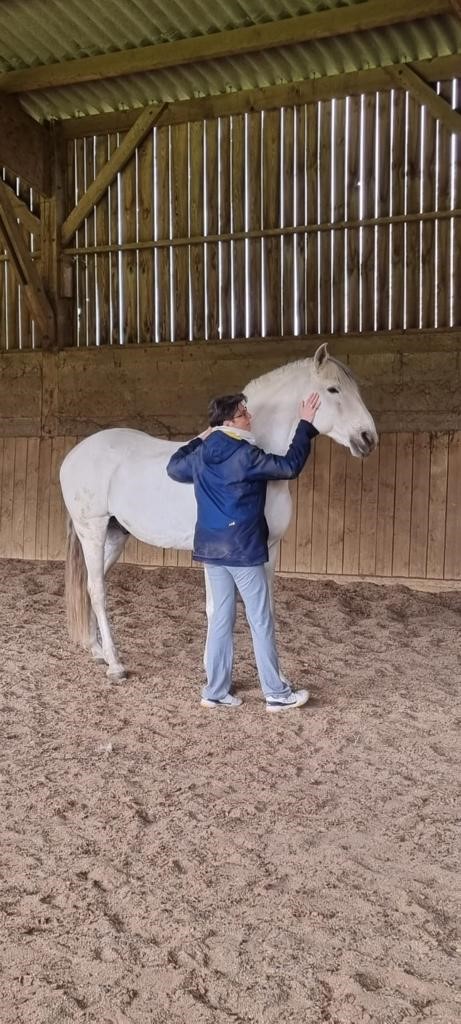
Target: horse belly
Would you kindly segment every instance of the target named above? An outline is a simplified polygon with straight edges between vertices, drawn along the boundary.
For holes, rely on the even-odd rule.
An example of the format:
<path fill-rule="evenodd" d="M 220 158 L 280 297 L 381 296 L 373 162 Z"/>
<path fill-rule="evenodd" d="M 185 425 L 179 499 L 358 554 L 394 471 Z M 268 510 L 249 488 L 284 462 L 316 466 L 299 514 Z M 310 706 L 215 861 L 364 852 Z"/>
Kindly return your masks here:
<path fill-rule="evenodd" d="M 292 501 L 287 480 L 268 482 L 267 489 L 265 511 L 265 515 L 269 531 L 269 544 L 274 543 L 283 537 L 290 523 L 292 512 Z"/>
<path fill-rule="evenodd" d="M 135 459 L 118 467 L 111 480 L 109 492 L 109 503 L 110 513 L 137 539 L 151 545 L 189 550 L 193 548 L 193 540 L 196 518 L 196 504 L 193 486 L 188 484 L 180 484 L 171 480 L 166 473 L 166 461 L 164 457 L 144 459 Z"/>

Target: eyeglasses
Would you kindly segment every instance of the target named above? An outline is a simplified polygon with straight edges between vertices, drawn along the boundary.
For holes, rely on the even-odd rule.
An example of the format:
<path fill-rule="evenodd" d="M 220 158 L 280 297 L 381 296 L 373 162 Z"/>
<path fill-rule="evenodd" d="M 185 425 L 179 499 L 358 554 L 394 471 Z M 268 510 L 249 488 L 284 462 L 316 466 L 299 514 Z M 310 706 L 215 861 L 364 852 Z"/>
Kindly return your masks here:
<path fill-rule="evenodd" d="M 234 416 L 234 420 L 240 418 L 247 418 L 251 415 L 248 411 L 247 407 L 243 406 L 238 408 L 237 411 Z"/>

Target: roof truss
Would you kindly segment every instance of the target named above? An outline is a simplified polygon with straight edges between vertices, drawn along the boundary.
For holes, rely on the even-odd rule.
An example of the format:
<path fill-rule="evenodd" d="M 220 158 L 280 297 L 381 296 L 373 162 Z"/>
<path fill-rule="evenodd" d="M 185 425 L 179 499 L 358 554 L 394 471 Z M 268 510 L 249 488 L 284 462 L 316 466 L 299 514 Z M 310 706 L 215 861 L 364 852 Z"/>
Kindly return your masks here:
<path fill-rule="evenodd" d="M 327 100 L 343 96 L 378 91 L 388 91 L 393 88 L 409 88 L 395 77 L 404 64 L 389 69 L 383 68 L 369 69 L 320 78 L 312 78 L 282 85 L 256 89 L 238 91 L 171 103 L 162 109 L 158 104 L 157 126 L 175 124 L 248 112 Z M 139 108 L 135 110 L 65 119 L 61 123 L 63 138 L 74 138 L 129 130 L 139 116 Z M 461 76 L 461 55 L 455 55 L 407 65 L 428 89 L 426 96 L 437 96 L 428 83 Z"/>
<path fill-rule="evenodd" d="M 358 32 L 452 12 L 457 0 L 364 0 L 364 2 L 238 29 L 211 33 L 201 36 L 91 57 L 7 72 L 0 76 L 0 93 L 19 93 L 78 84 L 142 72 L 151 71 L 234 55 L 248 53 Z"/>

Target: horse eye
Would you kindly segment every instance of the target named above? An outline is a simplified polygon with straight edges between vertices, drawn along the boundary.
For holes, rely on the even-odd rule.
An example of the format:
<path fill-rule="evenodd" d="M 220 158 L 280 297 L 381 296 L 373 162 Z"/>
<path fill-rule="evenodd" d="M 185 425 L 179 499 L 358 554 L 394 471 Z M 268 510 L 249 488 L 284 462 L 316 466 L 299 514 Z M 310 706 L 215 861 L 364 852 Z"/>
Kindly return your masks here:
<path fill-rule="evenodd" d="M 333 386 L 329 387 L 327 389 L 329 393 L 339 393 L 339 389 L 337 387 Z"/>

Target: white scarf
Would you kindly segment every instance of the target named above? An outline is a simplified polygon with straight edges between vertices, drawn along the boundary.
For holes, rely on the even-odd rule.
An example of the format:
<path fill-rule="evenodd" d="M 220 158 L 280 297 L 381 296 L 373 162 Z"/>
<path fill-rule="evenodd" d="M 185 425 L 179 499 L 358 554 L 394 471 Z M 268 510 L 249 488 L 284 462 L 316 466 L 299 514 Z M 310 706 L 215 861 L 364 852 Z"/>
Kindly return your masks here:
<path fill-rule="evenodd" d="M 256 440 L 251 432 L 240 428 L 221 425 L 213 428 L 213 432 L 217 431 L 221 431 L 231 437 L 246 441 L 252 445 L 256 445 Z"/>

